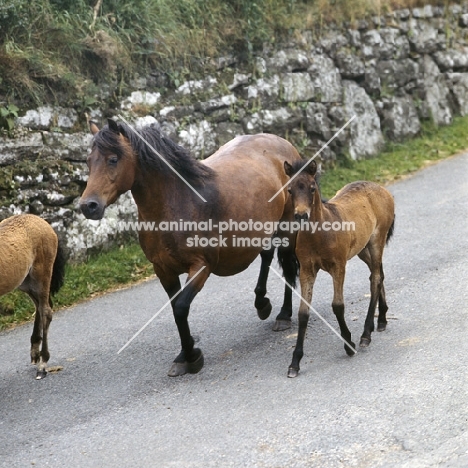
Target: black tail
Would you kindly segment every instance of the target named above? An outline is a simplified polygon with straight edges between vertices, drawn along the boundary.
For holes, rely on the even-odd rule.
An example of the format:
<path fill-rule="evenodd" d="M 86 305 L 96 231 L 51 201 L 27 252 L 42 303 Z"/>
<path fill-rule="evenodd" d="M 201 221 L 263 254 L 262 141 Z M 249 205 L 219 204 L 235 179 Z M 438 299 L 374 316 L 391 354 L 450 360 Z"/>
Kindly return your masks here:
<path fill-rule="evenodd" d="M 292 288 L 296 288 L 297 280 L 299 273 L 299 263 L 297 258 L 295 254 L 291 249 L 287 249 L 279 247 L 277 255 L 278 255 L 278 262 L 282 270 L 284 278 Z"/>
<path fill-rule="evenodd" d="M 56 294 L 64 284 L 65 269 L 66 261 L 66 257 L 60 240 L 59 239 L 57 250 L 57 252 L 53 267 L 53 272 L 52 274 L 50 291 L 52 295 Z"/>
<path fill-rule="evenodd" d="M 387 245 L 393 235 L 394 231 L 395 220 L 396 216 L 394 216 L 394 218 L 387 234 L 386 243 Z"/>

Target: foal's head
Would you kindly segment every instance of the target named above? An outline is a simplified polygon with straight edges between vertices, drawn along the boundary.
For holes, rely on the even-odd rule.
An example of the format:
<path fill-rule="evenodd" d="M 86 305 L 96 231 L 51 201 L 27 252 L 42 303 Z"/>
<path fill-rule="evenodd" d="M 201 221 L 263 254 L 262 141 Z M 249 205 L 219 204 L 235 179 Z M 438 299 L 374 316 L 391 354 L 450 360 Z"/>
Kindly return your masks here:
<path fill-rule="evenodd" d="M 96 220 L 102 218 L 106 207 L 115 202 L 120 195 L 131 189 L 135 179 L 136 163 L 134 154 L 124 129 L 113 120 L 109 119 L 108 124 L 100 130 L 95 123 L 90 122 L 90 129 L 94 137 L 92 150 L 87 159 L 87 164 L 89 168 L 89 176 L 86 188 L 80 200 L 80 207 L 83 213 L 87 218 Z"/>
<path fill-rule="evenodd" d="M 296 161 L 292 165 L 285 161 L 284 166 L 285 172 L 291 179 L 288 187 L 288 191 L 291 195 L 294 208 L 294 215 L 297 220 L 309 220 L 312 207 L 315 201 L 316 191 L 318 194 L 318 184 L 316 180 L 317 167 L 316 162 L 312 161 Z"/>

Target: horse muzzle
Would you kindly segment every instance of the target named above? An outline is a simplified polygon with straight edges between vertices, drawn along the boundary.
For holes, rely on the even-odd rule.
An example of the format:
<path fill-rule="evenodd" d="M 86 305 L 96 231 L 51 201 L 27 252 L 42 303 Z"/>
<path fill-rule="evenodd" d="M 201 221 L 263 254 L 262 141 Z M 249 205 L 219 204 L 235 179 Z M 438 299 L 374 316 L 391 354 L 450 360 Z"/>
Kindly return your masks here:
<path fill-rule="evenodd" d="M 303 220 L 307 221 L 309 218 L 309 214 L 308 212 L 304 212 L 300 213 L 299 212 L 295 212 L 294 216 L 295 218 L 295 220 L 299 221 Z"/>
<path fill-rule="evenodd" d="M 87 219 L 95 220 L 99 220 L 103 218 L 104 213 L 105 209 L 105 205 L 97 199 L 82 199 L 79 206 L 82 212 Z"/>

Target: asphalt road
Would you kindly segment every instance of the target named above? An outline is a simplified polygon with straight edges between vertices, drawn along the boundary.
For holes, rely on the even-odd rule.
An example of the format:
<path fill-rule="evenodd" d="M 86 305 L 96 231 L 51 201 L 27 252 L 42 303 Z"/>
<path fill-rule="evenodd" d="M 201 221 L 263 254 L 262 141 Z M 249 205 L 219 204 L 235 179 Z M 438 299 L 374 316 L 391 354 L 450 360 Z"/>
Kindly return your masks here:
<path fill-rule="evenodd" d="M 350 359 L 345 354 L 341 342 L 317 317 L 311 319 L 299 378 L 286 378 L 295 340 L 296 320 L 291 330 L 277 334 L 270 330 L 281 303 L 282 283 L 272 274 L 268 285 L 274 309 L 270 320 L 259 322 L 253 304 L 258 261 L 243 273 L 231 278 L 211 278 L 192 306 L 190 322 L 205 354 L 205 367 L 199 374 L 170 379 L 165 375 L 180 346 L 170 309 L 165 310 L 118 356 L 117 351 L 168 300 L 158 282 L 151 281 L 86 302 L 55 314 L 50 330 L 51 366 L 60 365 L 65 369 L 40 381 L 34 380 L 35 370 L 28 362 L 31 324 L 0 334 L 0 466 L 9 467 L 248 467 L 468 467 L 468 291 L 468 155 L 460 155 L 430 167 L 390 187 L 396 199 L 397 220 L 395 234 L 385 253 L 386 290 L 389 306 L 387 331 L 374 334 L 371 346 Z M 368 268 L 357 259 L 350 261 L 345 286 L 346 317 L 354 338 L 359 341 L 369 300 Z M 322 272 L 317 281 L 313 303 L 317 310 L 336 327 L 331 308 L 332 289 L 330 276 Z"/>

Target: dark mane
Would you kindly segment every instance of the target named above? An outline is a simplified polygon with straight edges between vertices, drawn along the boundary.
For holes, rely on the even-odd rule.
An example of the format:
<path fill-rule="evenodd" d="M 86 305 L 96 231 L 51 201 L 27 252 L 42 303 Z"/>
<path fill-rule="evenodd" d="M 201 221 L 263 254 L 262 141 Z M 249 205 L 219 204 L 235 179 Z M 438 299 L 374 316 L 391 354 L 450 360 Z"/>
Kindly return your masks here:
<path fill-rule="evenodd" d="M 214 175 L 213 170 L 196 160 L 190 152 L 177 144 L 161 132 L 157 124 L 152 124 L 137 130 L 139 136 L 127 125 L 119 122 L 118 126 L 121 134 L 128 138 L 132 148 L 137 155 L 143 170 L 154 170 L 168 176 L 175 176 L 174 172 L 167 166 L 155 152 L 153 148 L 186 180 L 192 185 L 196 187 L 204 186 Z M 111 152 L 120 157 L 126 150 L 121 144 L 117 133 L 105 125 L 95 136 L 94 143 L 101 152 Z"/>

